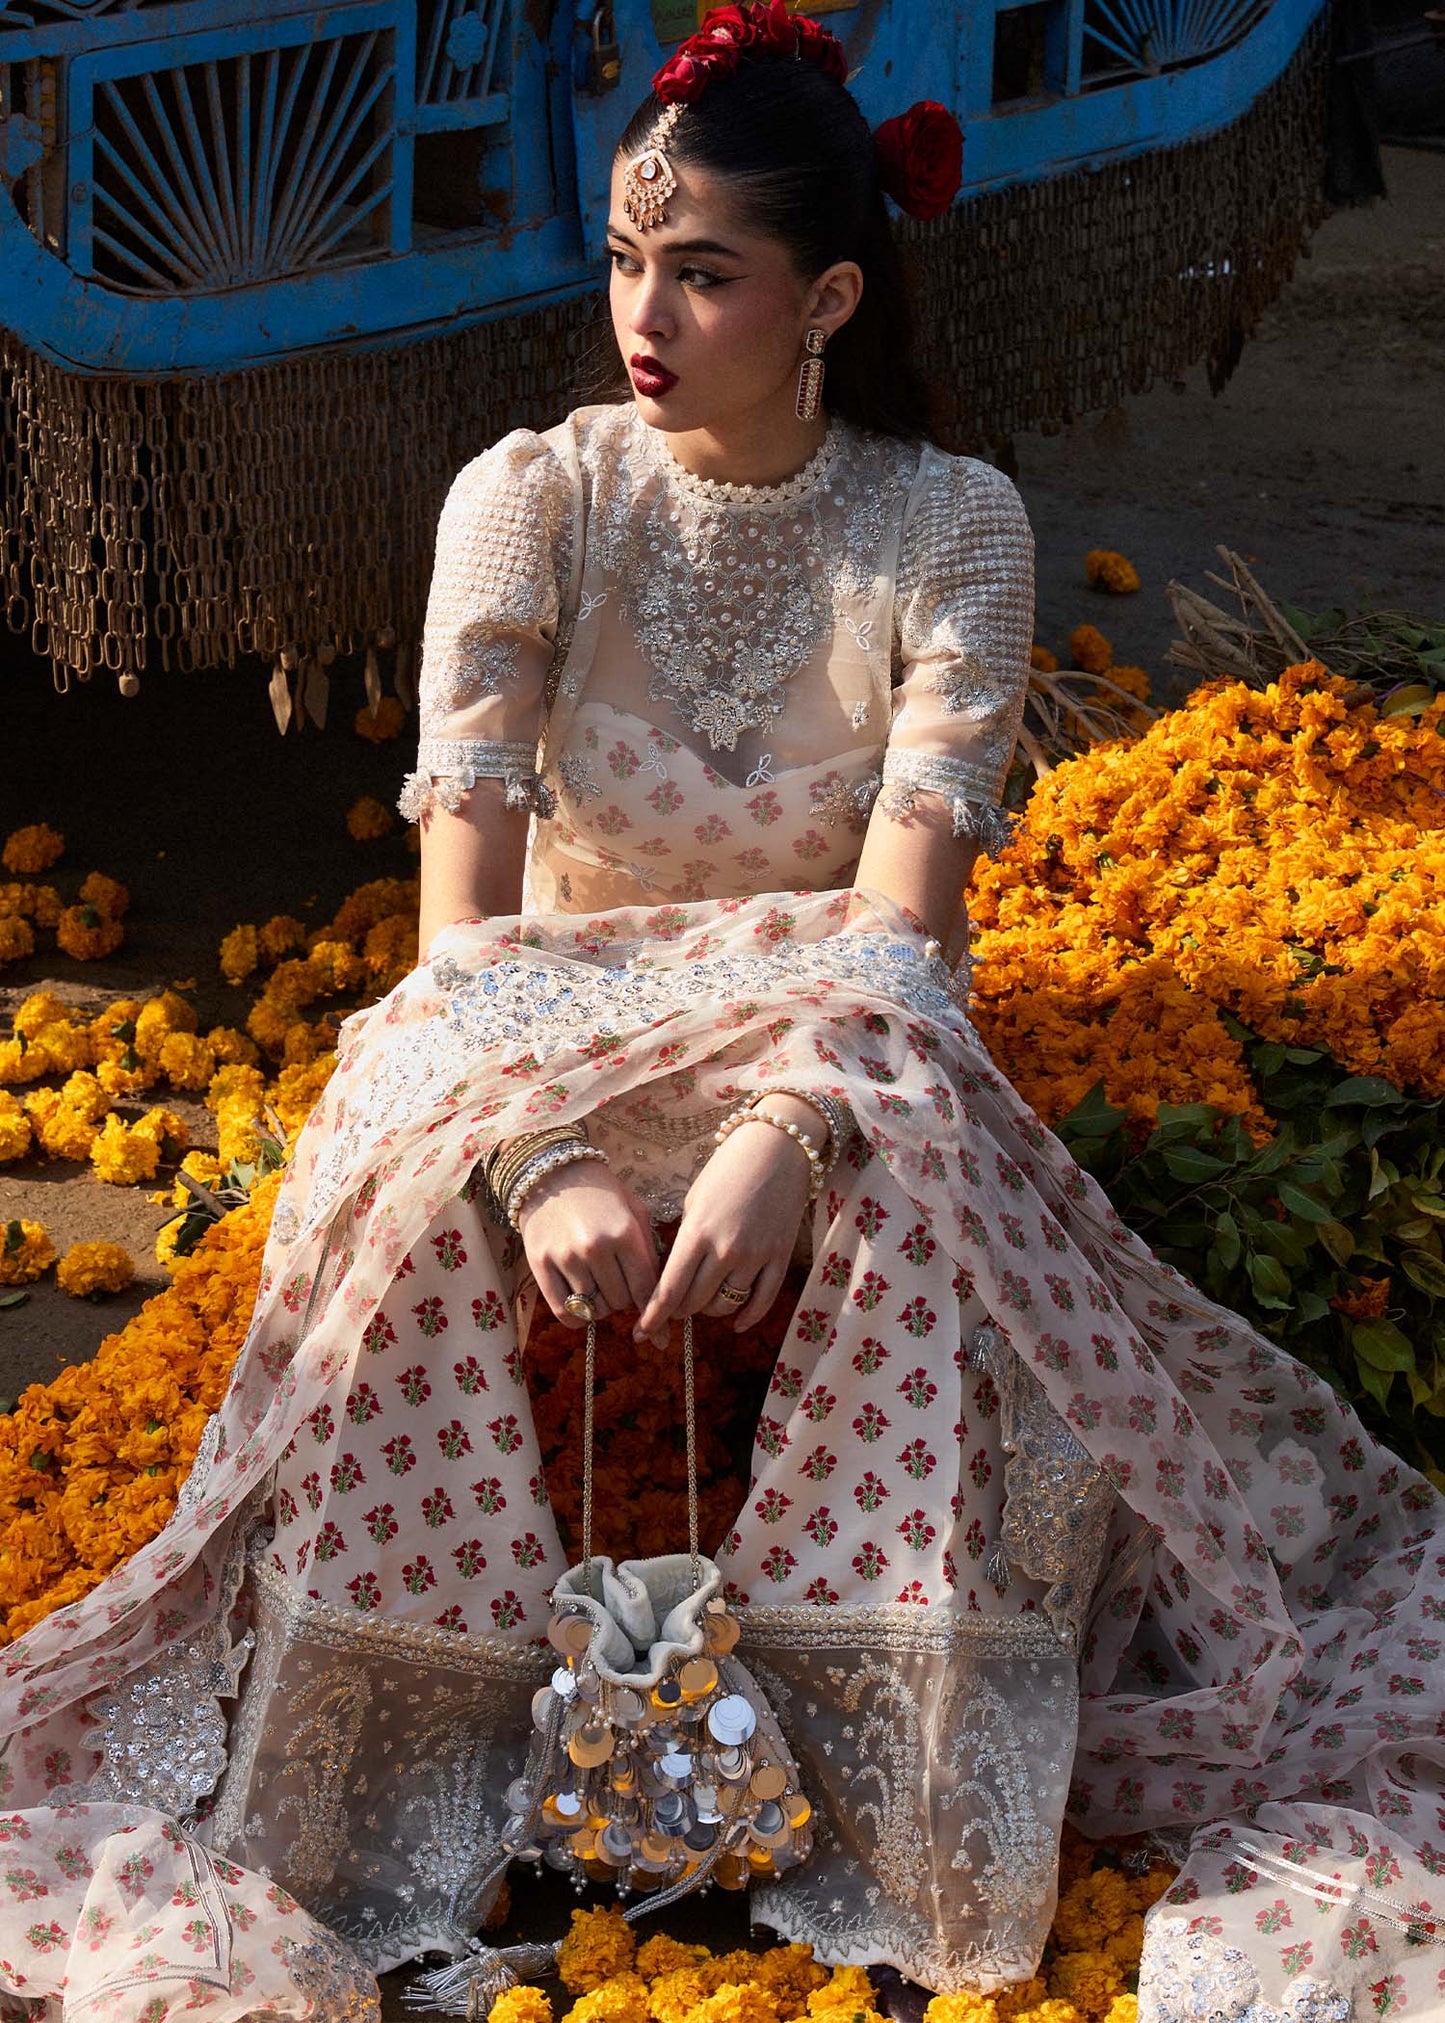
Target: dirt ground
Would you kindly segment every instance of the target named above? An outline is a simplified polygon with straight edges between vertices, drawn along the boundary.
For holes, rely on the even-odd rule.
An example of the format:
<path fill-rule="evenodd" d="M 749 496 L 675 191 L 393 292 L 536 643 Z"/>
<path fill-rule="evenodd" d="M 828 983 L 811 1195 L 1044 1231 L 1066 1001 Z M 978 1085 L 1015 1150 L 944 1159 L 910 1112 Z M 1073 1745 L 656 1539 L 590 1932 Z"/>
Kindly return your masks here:
<path fill-rule="evenodd" d="M 1090 617 L 1113 638 L 1117 657 L 1150 668 L 1161 700 L 1177 700 L 1184 689 L 1162 660 L 1175 630 L 1163 587 L 1174 576 L 1202 586 L 1221 540 L 1251 557 L 1266 586 L 1307 608 L 1362 600 L 1445 616 L 1445 155 L 1396 149 L 1386 151 L 1387 200 L 1329 218 L 1223 394 L 1213 399 L 1198 371 L 1056 436 L 1018 439 L 1019 480 L 1039 542 L 1038 639 L 1057 648 L 1078 620 Z M 218 977 L 216 946 L 232 925 L 289 910 L 319 921 L 361 880 L 413 869 L 399 838 L 359 846 L 345 832 L 345 809 L 364 791 L 391 802 L 408 761 L 406 740 L 376 749 L 349 728 L 362 694 L 357 673 L 334 681 L 329 730 L 279 738 L 265 696 L 266 669 L 150 678 L 131 702 L 100 679 L 63 697 L 52 693 L 48 670 L 0 635 L 6 714 L 0 832 L 43 818 L 65 830 L 69 852 L 52 877 L 68 896 L 92 867 L 122 879 L 134 894 L 125 945 L 111 961 L 84 966 L 52 955 L 6 969 L 0 989 L 0 1034 L 20 997 L 43 981 L 85 1005 L 190 980 L 203 1023 L 241 1018 L 247 1001 Z M 43 1219 L 59 1244 L 102 1235 L 126 1241 L 142 1265 L 133 1293 L 92 1306 L 42 1284 L 24 1306 L 0 1310 L 0 1399 L 88 1354 L 163 1282 L 150 1248 L 163 1211 L 140 1189 L 107 1188 L 84 1168 L 31 1161 L 0 1172 L 0 1220 L 23 1213 Z M 1120 548 L 1136 561 L 1145 585 L 1137 597 L 1107 600 L 1084 587 L 1083 554 L 1094 545 Z M 207 1112 L 167 1097 L 206 1143 Z"/>

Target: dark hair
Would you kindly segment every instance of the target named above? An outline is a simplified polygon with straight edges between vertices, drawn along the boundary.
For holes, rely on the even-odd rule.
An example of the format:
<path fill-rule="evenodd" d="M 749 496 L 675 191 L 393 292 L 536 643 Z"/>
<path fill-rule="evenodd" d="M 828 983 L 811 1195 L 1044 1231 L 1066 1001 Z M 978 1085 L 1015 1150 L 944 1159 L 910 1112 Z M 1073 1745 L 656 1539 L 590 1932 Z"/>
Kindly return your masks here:
<path fill-rule="evenodd" d="M 751 227 L 787 246 L 799 275 L 810 280 L 838 261 L 856 261 L 865 279 L 859 306 L 827 347 L 824 399 L 828 411 L 870 430 L 914 441 L 928 434 L 929 401 L 914 355 L 914 321 L 909 293 L 876 168 L 871 130 L 852 93 L 809 61 L 772 57 L 744 61 L 733 74 L 710 79 L 700 98 L 686 106 L 666 146 L 671 159 L 727 181 Z M 651 93 L 629 122 L 616 152 L 623 160 L 640 152 L 665 107 Z"/>

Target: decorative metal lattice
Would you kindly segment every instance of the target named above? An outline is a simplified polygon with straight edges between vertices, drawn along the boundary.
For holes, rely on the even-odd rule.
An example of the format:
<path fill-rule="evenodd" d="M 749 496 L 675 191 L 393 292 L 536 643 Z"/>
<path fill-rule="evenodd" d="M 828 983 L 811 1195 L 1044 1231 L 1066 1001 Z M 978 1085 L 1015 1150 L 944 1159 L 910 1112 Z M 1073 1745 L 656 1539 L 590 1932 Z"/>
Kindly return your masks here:
<path fill-rule="evenodd" d="M 1130 76 L 1150 76 L 1216 55 L 1253 27 L 1268 10 L 1269 0 L 1086 0 L 1083 23 L 1085 69 L 1091 84 L 1117 83 Z"/>
<path fill-rule="evenodd" d="M 392 128 L 385 104 L 394 74 L 389 35 L 373 32 L 243 51 L 225 58 L 96 81 L 93 103 L 92 271 L 115 286 L 157 295 L 215 288 L 281 276 L 371 251 L 381 241 L 393 185 L 390 163 Z"/>
<path fill-rule="evenodd" d="M 416 98 L 419 105 L 440 105 L 484 99 L 492 88 L 499 51 L 499 29 L 504 9 L 498 4 L 477 4 L 477 0 L 422 0 L 418 8 Z"/>

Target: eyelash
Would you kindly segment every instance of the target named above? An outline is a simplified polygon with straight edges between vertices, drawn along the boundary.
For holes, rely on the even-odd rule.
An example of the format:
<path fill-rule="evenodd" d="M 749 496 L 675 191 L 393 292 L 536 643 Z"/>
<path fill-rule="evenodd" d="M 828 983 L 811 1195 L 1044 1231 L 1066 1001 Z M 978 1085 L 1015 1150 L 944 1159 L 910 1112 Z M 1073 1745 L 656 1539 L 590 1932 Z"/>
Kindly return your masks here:
<path fill-rule="evenodd" d="M 688 286 L 702 292 L 728 285 L 732 277 L 725 277 L 705 269 L 689 265 L 678 270 L 678 278 Z M 622 248 L 610 247 L 606 249 L 608 258 L 614 267 L 622 271 L 637 271 L 637 266 L 631 255 Z"/>

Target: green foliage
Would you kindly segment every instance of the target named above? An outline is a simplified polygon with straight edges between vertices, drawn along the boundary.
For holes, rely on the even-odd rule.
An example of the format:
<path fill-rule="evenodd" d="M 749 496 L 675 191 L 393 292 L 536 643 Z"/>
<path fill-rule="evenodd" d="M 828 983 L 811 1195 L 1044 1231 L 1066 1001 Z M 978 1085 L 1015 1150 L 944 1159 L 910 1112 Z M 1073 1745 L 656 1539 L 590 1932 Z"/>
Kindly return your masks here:
<path fill-rule="evenodd" d="M 1445 625 L 1428 623 L 1399 612 L 1367 610 L 1352 614 L 1337 608 L 1312 615 L 1282 601 L 1279 609 L 1315 657 L 1337 673 L 1373 687 L 1383 714 L 1419 713 L 1445 683 Z"/>
<path fill-rule="evenodd" d="M 284 1150 L 280 1137 L 255 1129 L 259 1149 L 256 1161 L 230 1161 L 213 1188 L 207 1188 L 182 1169 L 178 1174 L 190 1198 L 188 1204 L 162 1220 L 160 1229 L 179 1219 L 181 1223 L 173 1253 L 182 1257 L 190 1252 L 209 1228 L 230 1212 L 246 1203 L 256 1182 L 284 1165 Z"/>
<path fill-rule="evenodd" d="M 1157 1126 L 1141 1149 L 1131 1149 L 1124 1118 L 1096 1087 L 1054 1128 L 1080 1163 L 1100 1180 L 1122 1218 L 1167 1262 L 1334 1384 L 1379 1435 L 1445 1487 L 1445 1143 L 1441 1142 L 1441 1102 L 1410 1098 L 1380 1077 L 1347 1075 L 1322 1052 L 1261 1040 L 1225 1013 L 1225 1023 L 1242 1044 L 1263 1105 L 1280 1123 L 1274 1138 L 1256 1148 L 1239 1119 L 1206 1104 L 1160 1105 Z M 1382 1312 L 1353 1315 L 1341 1307 L 1383 1304 Z"/>

